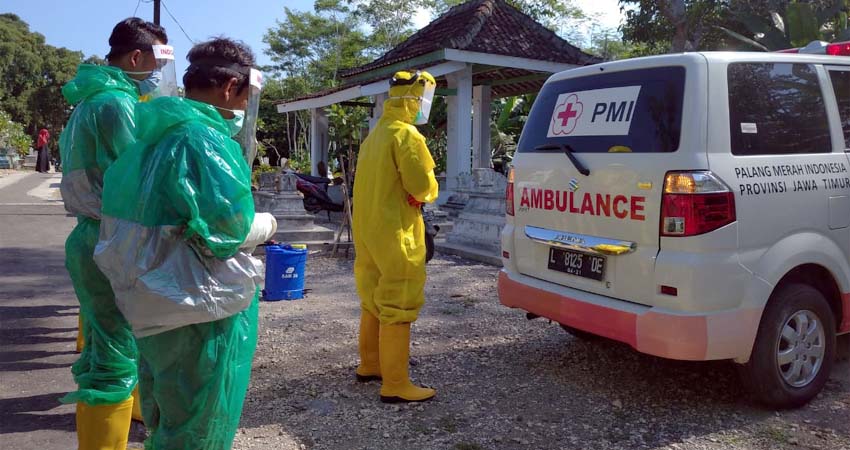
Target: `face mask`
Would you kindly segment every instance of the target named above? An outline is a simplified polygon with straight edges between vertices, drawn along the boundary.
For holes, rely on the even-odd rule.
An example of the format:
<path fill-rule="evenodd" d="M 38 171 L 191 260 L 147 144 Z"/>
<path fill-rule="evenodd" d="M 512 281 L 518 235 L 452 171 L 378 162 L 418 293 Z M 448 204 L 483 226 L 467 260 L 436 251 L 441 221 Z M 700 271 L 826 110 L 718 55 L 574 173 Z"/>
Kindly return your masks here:
<path fill-rule="evenodd" d="M 390 99 L 412 99 L 418 101 L 419 107 L 414 119 L 414 125 L 423 125 L 428 123 L 432 102 L 428 99 L 423 97 L 407 96 L 402 96 L 400 97 L 390 97 Z"/>
<path fill-rule="evenodd" d="M 236 136 L 241 130 L 243 126 L 245 115 L 245 110 L 233 110 L 234 118 L 228 120 L 228 125 L 230 129 L 231 137 Z"/>
<path fill-rule="evenodd" d="M 230 119 L 225 119 L 228 125 L 230 132 L 230 137 L 234 137 L 239 133 L 242 128 L 244 122 L 245 114 L 245 110 L 235 110 L 219 107 L 215 107 L 220 110 L 232 112 L 234 115 L 234 117 Z"/>
<path fill-rule="evenodd" d="M 428 123 L 431 107 L 431 101 L 425 98 L 420 98 L 420 106 L 419 110 L 416 115 L 414 122 L 415 125 L 423 125 Z"/>
<path fill-rule="evenodd" d="M 415 99 L 418 103 L 418 109 L 415 115 L 414 122 L 415 125 L 423 125 L 428 123 L 436 87 L 436 85 L 430 83 L 426 83 L 422 96 L 405 95 L 400 97 L 392 97 L 390 98 L 411 99 Z M 412 85 L 408 92 L 409 94 L 412 89 Z"/>
<path fill-rule="evenodd" d="M 420 100 L 420 107 L 414 123 L 417 125 L 423 125 L 427 123 L 431 112 L 433 99 L 435 94 L 436 85 L 429 83 L 425 86 L 423 94 Z"/>
<path fill-rule="evenodd" d="M 141 96 L 150 95 L 156 91 L 162 79 L 162 74 L 161 69 L 157 69 L 149 72 L 133 72 L 125 71 L 126 74 L 131 75 L 149 74 L 148 77 L 142 80 L 133 80 L 138 84 Z"/>

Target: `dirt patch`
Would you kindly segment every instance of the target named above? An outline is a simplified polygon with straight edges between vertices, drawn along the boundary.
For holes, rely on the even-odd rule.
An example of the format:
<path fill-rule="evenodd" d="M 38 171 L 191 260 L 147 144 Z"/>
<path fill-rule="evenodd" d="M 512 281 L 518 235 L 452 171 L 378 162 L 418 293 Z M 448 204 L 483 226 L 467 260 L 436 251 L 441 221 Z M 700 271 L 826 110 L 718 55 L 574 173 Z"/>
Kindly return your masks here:
<path fill-rule="evenodd" d="M 799 410 L 779 413 L 756 407 L 741 388 L 732 364 L 718 362 L 694 363 L 666 360 L 637 353 L 627 346 L 606 340 L 583 341 L 563 332 L 559 326 L 542 319 L 527 321 L 524 312 L 500 306 L 496 291 L 497 268 L 439 255 L 429 266 L 425 308 L 413 328 L 412 378 L 439 391 L 432 402 L 408 405 L 383 405 L 378 400 L 380 383 L 355 383 L 359 305 L 352 273 L 352 261 L 311 255 L 307 272 L 308 298 L 299 301 L 262 303 L 260 337 L 252 381 L 234 449 L 513 449 L 517 448 L 612 449 L 850 449 L 850 371 L 847 364 L 839 366 L 824 392 L 811 404 Z"/>

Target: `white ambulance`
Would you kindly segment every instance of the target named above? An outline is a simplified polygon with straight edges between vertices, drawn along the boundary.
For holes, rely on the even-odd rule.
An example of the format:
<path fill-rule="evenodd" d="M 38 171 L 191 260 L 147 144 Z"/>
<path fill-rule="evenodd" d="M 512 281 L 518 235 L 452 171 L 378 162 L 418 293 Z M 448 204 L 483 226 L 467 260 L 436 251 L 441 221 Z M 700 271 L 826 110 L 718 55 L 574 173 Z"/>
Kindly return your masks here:
<path fill-rule="evenodd" d="M 534 104 L 518 145 L 507 192 L 507 222 L 502 235 L 503 265 L 498 284 L 501 304 L 557 321 L 578 336 L 597 335 L 625 342 L 640 352 L 680 360 L 732 360 L 740 364 L 742 378 L 758 400 L 771 407 L 797 407 L 807 402 L 822 389 L 832 369 L 838 335 L 850 332 L 850 160 L 850 71 L 849 44 L 817 44 L 805 49 L 826 54 L 748 53 L 689 53 L 619 61 L 561 72 L 549 78 Z"/>

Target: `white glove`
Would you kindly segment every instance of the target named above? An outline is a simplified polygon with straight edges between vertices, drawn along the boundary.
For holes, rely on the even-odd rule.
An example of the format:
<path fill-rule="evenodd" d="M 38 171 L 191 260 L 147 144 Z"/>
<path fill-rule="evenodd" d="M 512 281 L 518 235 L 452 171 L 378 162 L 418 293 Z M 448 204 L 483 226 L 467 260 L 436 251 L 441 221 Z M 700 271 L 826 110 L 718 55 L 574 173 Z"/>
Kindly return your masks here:
<path fill-rule="evenodd" d="M 245 240 L 240 248 L 245 248 L 252 249 L 268 240 L 276 233 L 277 227 L 277 220 L 271 213 L 255 213 L 254 220 L 250 230 Z"/>

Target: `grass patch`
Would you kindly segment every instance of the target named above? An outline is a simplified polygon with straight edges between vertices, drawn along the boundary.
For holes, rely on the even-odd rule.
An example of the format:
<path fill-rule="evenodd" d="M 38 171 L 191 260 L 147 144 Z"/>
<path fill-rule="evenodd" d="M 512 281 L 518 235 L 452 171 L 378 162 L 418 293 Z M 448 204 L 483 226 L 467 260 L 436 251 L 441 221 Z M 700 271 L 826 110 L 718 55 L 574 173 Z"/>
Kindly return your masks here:
<path fill-rule="evenodd" d="M 450 416 L 442 416 L 438 421 L 438 426 L 444 430 L 449 433 L 455 433 L 458 428 L 458 424 L 454 417 Z"/>
<path fill-rule="evenodd" d="M 457 450 L 484 450 L 484 448 L 478 444 L 476 443 L 472 443 L 463 442 L 455 444 L 454 449 Z"/>
<path fill-rule="evenodd" d="M 789 438 L 789 434 L 785 431 L 779 428 L 769 427 L 770 428 L 763 429 L 758 432 L 762 437 L 776 442 L 783 443 L 787 443 Z"/>

